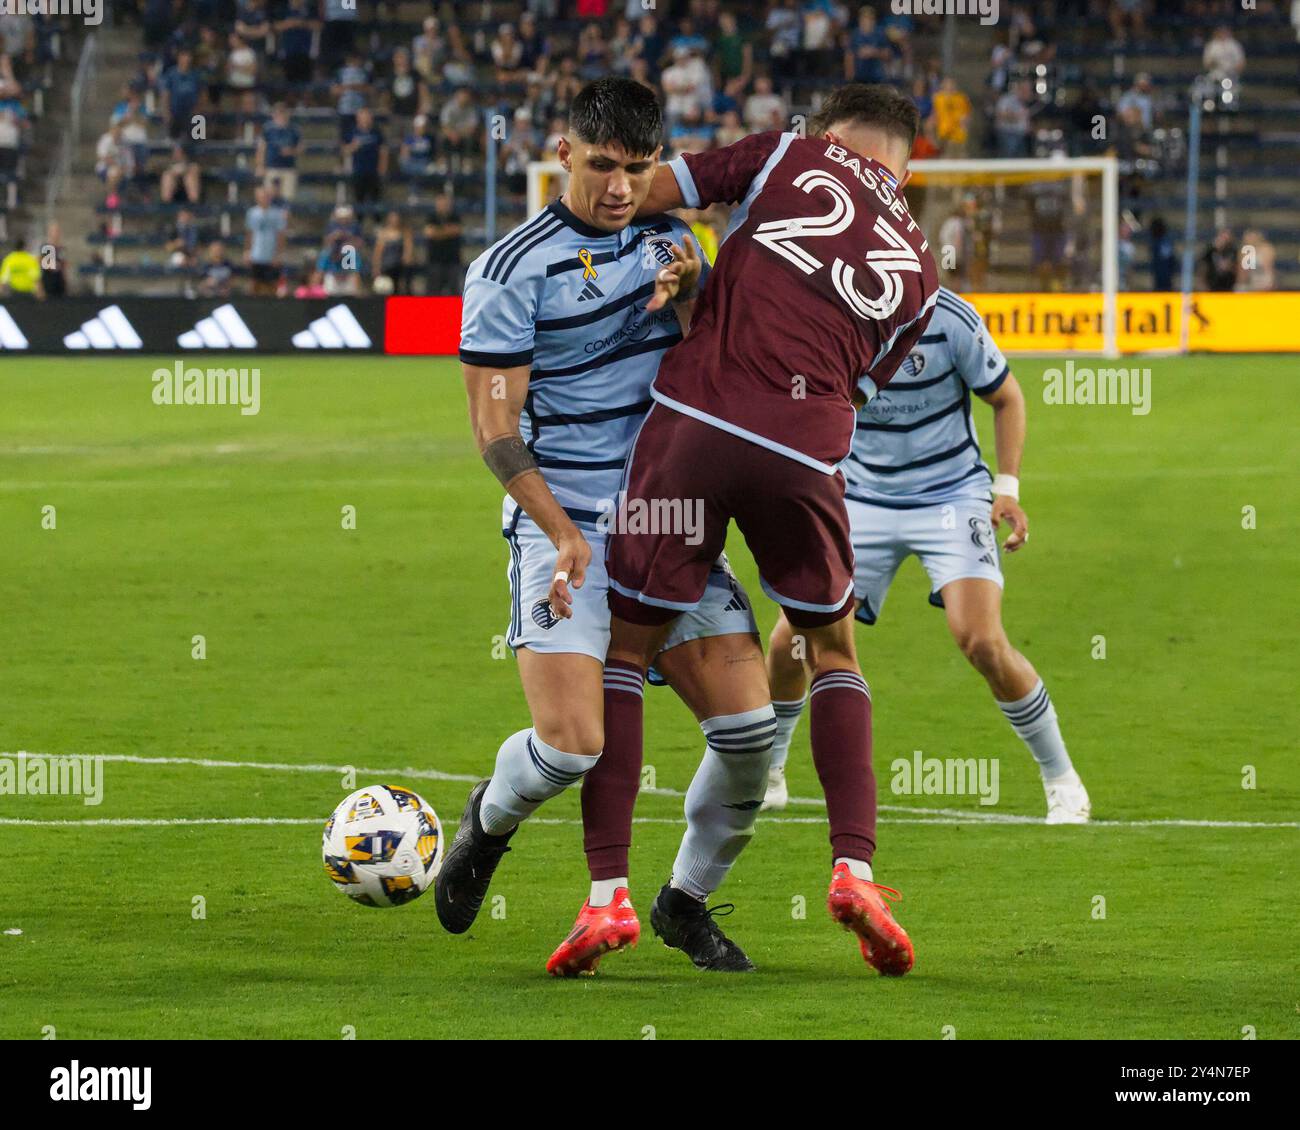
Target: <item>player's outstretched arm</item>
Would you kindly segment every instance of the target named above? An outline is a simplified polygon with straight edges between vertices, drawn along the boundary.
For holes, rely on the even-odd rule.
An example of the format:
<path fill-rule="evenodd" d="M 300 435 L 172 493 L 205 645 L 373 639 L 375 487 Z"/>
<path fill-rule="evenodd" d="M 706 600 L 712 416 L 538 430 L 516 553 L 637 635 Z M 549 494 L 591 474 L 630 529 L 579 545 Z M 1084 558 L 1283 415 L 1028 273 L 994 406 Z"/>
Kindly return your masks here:
<path fill-rule="evenodd" d="M 660 164 L 656 169 L 649 193 L 636 212 L 637 217 L 658 214 L 684 206 L 685 201 L 680 187 L 674 174 L 667 164 Z"/>
<path fill-rule="evenodd" d="M 476 442 L 488 468 L 534 523 L 548 536 L 558 551 L 556 573 L 549 593 L 553 612 L 562 618 L 571 617 L 572 587 L 581 587 L 592 555 L 586 540 L 552 494 L 519 430 L 520 417 L 527 395 L 530 372 L 529 366 L 501 369 L 462 363 L 470 415 Z"/>
<path fill-rule="evenodd" d="M 1005 521 L 1011 526 L 1011 532 L 1003 546 L 1007 552 L 1016 552 L 1028 539 L 1027 517 L 1018 502 L 1018 481 L 1026 434 L 1026 407 L 1023 392 L 1013 375 L 1008 374 L 994 392 L 983 398 L 993 409 L 998 474 L 994 486 L 994 500 L 991 518 L 995 528 Z"/>

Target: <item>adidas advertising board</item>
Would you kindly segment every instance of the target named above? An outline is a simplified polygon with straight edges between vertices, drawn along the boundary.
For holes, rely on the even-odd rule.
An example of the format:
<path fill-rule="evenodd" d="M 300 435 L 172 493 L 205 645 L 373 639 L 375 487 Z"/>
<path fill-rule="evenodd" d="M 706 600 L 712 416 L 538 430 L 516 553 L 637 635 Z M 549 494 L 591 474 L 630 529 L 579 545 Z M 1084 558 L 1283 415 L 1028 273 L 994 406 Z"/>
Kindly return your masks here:
<path fill-rule="evenodd" d="M 150 354 L 227 353 L 231 352 L 292 353 L 304 350 L 343 352 L 382 352 L 385 344 L 385 298 L 307 300 L 244 298 L 202 300 L 84 296 L 40 302 L 13 298 L 0 299 L 0 355 L 16 352 L 42 354 L 139 352 Z"/>

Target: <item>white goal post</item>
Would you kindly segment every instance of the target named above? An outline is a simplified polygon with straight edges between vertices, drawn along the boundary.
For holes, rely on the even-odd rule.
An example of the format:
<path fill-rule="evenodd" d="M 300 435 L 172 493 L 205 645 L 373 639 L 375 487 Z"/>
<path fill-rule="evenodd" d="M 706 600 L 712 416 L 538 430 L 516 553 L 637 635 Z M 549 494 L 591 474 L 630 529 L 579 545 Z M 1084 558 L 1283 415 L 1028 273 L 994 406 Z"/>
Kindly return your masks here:
<path fill-rule="evenodd" d="M 928 182 L 953 185 L 1045 181 L 1080 176 L 1099 176 L 1098 216 L 1084 218 L 1098 222 L 1100 232 L 1100 285 L 1103 351 L 1108 358 L 1118 356 L 1117 300 L 1119 277 L 1118 229 L 1119 221 L 1118 161 L 1114 156 L 1076 158 L 1061 157 L 1009 159 L 933 159 L 912 161 L 910 167 L 918 185 Z M 567 182 L 567 175 L 557 160 L 530 162 L 527 169 L 528 216 L 532 216 L 562 193 Z M 926 232 L 932 241 L 937 239 L 937 232 Z"/>

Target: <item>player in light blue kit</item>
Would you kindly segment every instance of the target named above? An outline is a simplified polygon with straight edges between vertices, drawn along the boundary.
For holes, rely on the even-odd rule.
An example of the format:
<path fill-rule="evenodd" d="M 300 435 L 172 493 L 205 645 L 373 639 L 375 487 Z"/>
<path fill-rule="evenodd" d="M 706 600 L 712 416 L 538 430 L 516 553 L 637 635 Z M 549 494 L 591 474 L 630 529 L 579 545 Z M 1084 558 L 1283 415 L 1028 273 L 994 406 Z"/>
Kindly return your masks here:
<path fill-rule="evenodd" d="M 1008 641 L 1001 620 L 1002 572 L 994 530 L 1005 521 L 1012 527 L 1004 548 L 1014 553 L 1028 541 L 1028 523 L 1018 501 L 1018 477 L 1025 436 L 1025 401 L 1018 384 L 973 306 L 941 287 L 930 325 L 891 383 L 860 409 L 851 454 L 842 466 L 856 560 L 854 589 L 859 621 L 874 625 L 898 567 L 914 553 L 930 576 L 931 603 L 943 608 L 956 644 L 985 679 L 1012 729 L 1027 744 L 1039 767 L 1047 797 L 1047 823 L 1086 823 L 1090 814 L 1090 799 L 1068 756 L 1053 703 L 1035 669 Z M 788 801 L 784 770 L 792 735 L 804 706 L 805 672 L 793 648 L 793 629 L 782 616 L 771 635 L 768 666 L 778 727 L 764 808 L 782 809 Z M 993 407 L 998 474 L 994 477 L 982 461 L 971 411 L 972 392 Z"/>
<path fill-rule="evenodd" d="M 683 222 L 668 215 L 633 219 L 653 182 L 663 118 L 652 93 L 630 79 L 606 78 L 588 84 L 573 101 L 569 131 L 557 151 L 571 178 L 565 195 L 484 252 L 468 269 L 460 351 L 475 436 L 485 461 L 508 492 L 502 511 L 512 605 L 508 641 L 514 650 L 533 725 L 506 738 L 497 754 L 493 776 L 473 789 L 434 888 L 439 921 L 454 934 L 470 928 L 511 835 L 545 800 L 584 780 L 602 753 L 606 654 L 610 632 L 604 550 L 631 445 L 651 404 L 649 389 L 663 353 L 682 339 L 703 267 Z M 723 557 L 712 570 L 707 596 L 666 642 L 656 667 L 698 717 L 709 741 L 737 754 L 726 762 L 736 781 L 709 780 L 710 815 L 694 833 L 706 856 L 732 861 L 752 830 L 775 726 L 753 611 Z M 607 869 L 596 874 L 580 921 L 583 944 L 558 950 L 547 970 L 557 974 L 592 972 L 602 953 L 636 941 L 640 929 L 628 895 L 627 843 L 594 844 L 588 832 L 587 853 L 602 852 Z M 708 958 L 738 962 L 711 928 Z M 601 802 L 596 776 L 583 793 L 583 807 Z M 700 521 L 686 500 L 678 500 L 677 519 Z M 755 803 L 729 806 L 732 787 Z"/>

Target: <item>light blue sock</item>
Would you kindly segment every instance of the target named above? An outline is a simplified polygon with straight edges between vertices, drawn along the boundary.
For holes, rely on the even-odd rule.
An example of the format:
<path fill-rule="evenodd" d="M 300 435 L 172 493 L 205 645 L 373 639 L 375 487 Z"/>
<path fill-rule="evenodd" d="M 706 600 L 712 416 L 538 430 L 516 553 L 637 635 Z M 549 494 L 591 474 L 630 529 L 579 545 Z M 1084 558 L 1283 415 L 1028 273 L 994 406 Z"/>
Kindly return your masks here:
<path fill-rule="evenodd" d="M 598 756 L 585 756 L 566 753 L 547 744 L 530 728 L 513 734 L 503 742 L 498 752 L 494 772 L 482 799 L 480 817 L 484 830 L 493 836 L 505 834 L 531 815 L 545 801 L 577 783 L 598 762 Z"/>
<path fill-rule="evenodd" d="M 1031 692 L 1015 702 L 997 703 L 1016 733 L 1028 747 L 1037 763 L 1044 780 L 1055 780 L 1070 773 L 1073 766 L 1062 737 L 1056 711 L 1041 678 Z"/>

